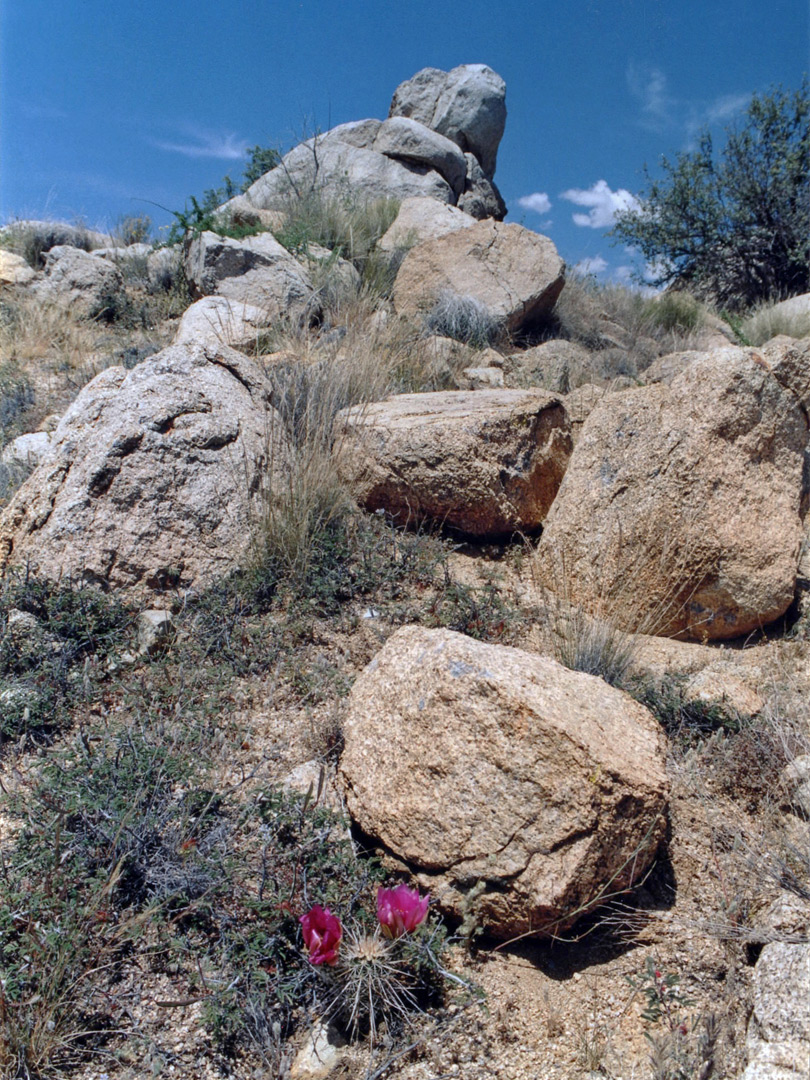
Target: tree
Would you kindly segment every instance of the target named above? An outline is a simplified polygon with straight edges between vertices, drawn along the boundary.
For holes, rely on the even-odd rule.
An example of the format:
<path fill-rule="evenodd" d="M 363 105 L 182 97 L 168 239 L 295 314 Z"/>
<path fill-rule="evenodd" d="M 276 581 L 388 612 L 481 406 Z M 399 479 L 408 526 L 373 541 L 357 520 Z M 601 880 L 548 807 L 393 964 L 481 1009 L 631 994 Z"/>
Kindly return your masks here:
<path fill-rule="evenodd" d="M 798 91 L 790 93 L 779 87 L 751 99 L 744 124 L 724 131 L 725 141 L 718 155 L 709 131 L 702 132 L 697 149 L 662 161 L 663 179 L 652 180 L 645 165 L 644 173 L 649 188 L 639 196 L 638 205 L 620 213 L 610 235 L 617 241 L 634 245 L 648 261 L 648 280 L 657 285 L 682 285 L 724 307 L 741 309 L 761 300 L 780 299 L 810 290 L 810 90 L 806 77 Z"/>

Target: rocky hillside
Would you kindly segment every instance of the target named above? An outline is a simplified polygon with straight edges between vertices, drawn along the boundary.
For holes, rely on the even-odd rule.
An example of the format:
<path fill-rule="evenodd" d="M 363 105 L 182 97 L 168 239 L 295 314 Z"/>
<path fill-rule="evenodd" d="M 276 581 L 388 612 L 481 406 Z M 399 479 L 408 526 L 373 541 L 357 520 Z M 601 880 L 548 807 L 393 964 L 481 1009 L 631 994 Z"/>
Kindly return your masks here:
<path fill-rule="evenodd" d="M 177 214 L 183 235 L 172 245 L 35 220 L 7 225 L 0 240 L 0 766 L 3 874 L 0 880 L 0 1076 L 75 1077 L 445 1077 L 786 1080 L 810 1075 L 810 661 L 806 524 L 810 340 L 805 297 L 731 326 L 683 292 L 649 297 L 576 279 L 548 239 L 510 222 L 493 177 L 506 116 L 504 80 L 483 64 L 423 70 L 395 90 L 388 118 L 347 123 L 299 144 L 243 194 L 210 211 Z"/>

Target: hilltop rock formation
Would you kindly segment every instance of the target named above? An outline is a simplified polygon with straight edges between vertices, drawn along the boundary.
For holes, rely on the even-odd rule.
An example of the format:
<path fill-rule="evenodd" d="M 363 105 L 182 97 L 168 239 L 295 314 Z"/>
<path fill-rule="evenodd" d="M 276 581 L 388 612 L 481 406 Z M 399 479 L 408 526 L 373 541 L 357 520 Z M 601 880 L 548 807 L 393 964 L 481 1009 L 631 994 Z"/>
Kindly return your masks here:
<path fill-rule="evenodd" d="M 567 598 L 592 611 L 611 614 L 623 627 L 659 634 L 685 633 L 706 640 L 736 637 L 782 616 L 794 598 L 801 531 L 800 513 L 804 454 L 808 436 L 807 418 L 795 393 L 781 384 L 762 355 L 751 349 L 725 348 L 695 358 L 668 386 L 661 383 L 603 397 L 585 421 L 558 495 L 546 521 L 535 562 L 538 578 L 552 590 L 564 587 Z"/>
<path fill-rule="evenodd" d="M 428 520 L 479 537 L 494 537 L 519 529 L 529 531 L 537 529 L 547 514 L 564 475 L 572 446 L 569 421 L 559 398 L 539 390 L 477 390 L 398 395 L 382 402 L 346 409 L 338 417 L 339 472 L 355 492 L 360 504 L 371 510 L 383 509 L 402 524 Z"/>
<path fill-rule="evenodd" d="M 202 586 L 232 570 L 246 551 L 255 501 L 262 485 L 270 484 L 270 460 L 279 468 L 285 457 L 280 418 L 274 424 L 262 371 L 242 354 L 223 346 L 173 345 L 128 371 L 120 367 L 106 369 L 82 390 L 53 433 L 50 452 L 0 515 L 0 574 L 9 564 L 24 564 L 40 576 L 138 592 Z"/>
<path fill-rule="evenodd" d="M 349 698 L 341 769 L 349 812 L 361 828 L 403 861 L 443 910 L 457 917 L 471 914 L 486 931 L 502 938 L 529 932 L 548 935 L 561 932 L 586 911 L 640 879 L 663 836 L 668 789 L 663 738 L 658 724 L 645 708 L 596 677 L 568 670 L 550 659 L 503 646 L 484 644 L 452 631 L 405 627 L 396 632 L 356 681 Z"/>
<path fill-rule="evenodd" d="M 291 199 L 318 189 L 335 198 L 347 196 L 361 200 L 426 196 L 443 203 L 457 205 L 476 218 L 492 216 L 502 220 L 507 210 L 493 182 L 498 146 L 503 133 L 506 116 L 504 80 L 484 64 L 462 65 L 448 73 L 427 68 L 396 89 L 388 118 L 384 121 L 369 119 L 339 125 L 324 134 L 302 142 L 285 156 L 281 164 L 258 179 L 247 191 L 220 208 L 246 220 L 252 211 L 280 209 Z"/>

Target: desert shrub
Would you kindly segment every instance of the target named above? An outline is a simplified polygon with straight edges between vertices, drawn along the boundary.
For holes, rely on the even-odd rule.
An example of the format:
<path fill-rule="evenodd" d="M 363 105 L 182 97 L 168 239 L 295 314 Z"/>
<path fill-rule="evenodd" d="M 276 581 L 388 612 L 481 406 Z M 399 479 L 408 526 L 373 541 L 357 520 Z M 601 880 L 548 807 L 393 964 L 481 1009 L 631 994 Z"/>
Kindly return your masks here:
<path fill-rule="evenodd" d="M 113 236 L 117 244 L 128 246 L 138 243 L 149 243 L 152 232 L 153 224 L 151 218 L 147 215 L 126 215 L 118 218 L 113 230 Z"/>
<path fill-rule="evenodd" d="M 35 781 L 5 801 L 5 811 L 20 824 L 5 850 L 0 889 L 0 1066 L 4 1076 L 42 1076 L 78 1065 L 90 1051 L 95 1055 L 121 1024 L 115 1019 L 113 986 L 127 957 L 152 917 L 185 909 L 223 888 L 227 878 L 222 857 L 229 830 L 218 796 L 195 784 L 201 760 L 193 748 L 145 725 L 94 732 L 91 740 L 84 730 L 44 763 Z"/>
<path fill-rule="evenodd" d="M 703 325 L 705 308 L 689 293 L 678 291 L 667 291 L 648 300 L 643 309 L 644 320 L 652 329 L 659 328 L 665 331 L 695 331 Z"/>
<path fill-rule="evenodd" d="M 98 690 L 101 663 L 122 646 L 130 621 L 129 615 L 118 601 L 90 587 L 59 585 L 36 578 L 24 571 L 7 574 L 0 591 L 0 742 L 23 735 L 32 736 L 46 734 L 67 721 L 70 707 L 81 701 L 91 702 Z"/>
<path fill-rule="evenodd" d="M 429 333 L 451 338 L 477 348 L 481 348 L 493 344 L 503 332 L 503 322 L 492 315 L 484 304 L 471 296 L 461 296 L 449 291 L 443 291 L 437 298 L 433 308 L 425 315 L 424 322 L 425 330 Z"/>
<path fill-rule="evenodd" d="M 21 372 L 18 365 L 13 362 L 0 363 L 0 449 L 24 430 L 26 417 L 32 411 L 35 401 L 34 389 L 30 382 Z M 10 313 L 9 318 L 14 318 L 16 313 Z"/>
<path fill-rule="evenodd" d="M 693 744 L 719 730 L 734 732 L 740 730 L 740 720 L 726 709 L 714 703 L 697 700 L 687 700 L 683 692 L 689 676 L 667 674 L 657 681 L 635 676 L 625 681 L 625 688 L 656 716 L 670 739 L 677 741 L 682 746 Z"/>

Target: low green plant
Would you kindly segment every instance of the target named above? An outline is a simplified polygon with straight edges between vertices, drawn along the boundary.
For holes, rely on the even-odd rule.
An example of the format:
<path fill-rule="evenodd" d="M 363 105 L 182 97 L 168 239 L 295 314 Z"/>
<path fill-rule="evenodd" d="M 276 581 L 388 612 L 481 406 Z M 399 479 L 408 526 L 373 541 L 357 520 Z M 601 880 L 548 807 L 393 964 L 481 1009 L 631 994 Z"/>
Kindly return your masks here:
<path fill-rule="evenodd" d="M 643 309 L 644 317 L 652 328 L 659 327 L 664 330 L 686 332 L 698 330 L 703 324 L 705 316 L 705 308 L 689 293 L 678 291 L 667 291 L 647 301 Z"/>
<path fill-rule="evenodd" d="M 0 449 L 24 430 L 27 415 L 31 413 L 35 403 L 35 395 L 33 386 L 20 370 L 18 365 L 11 360 L 0 364 Z M 8 319 L 15 318 L 16 312 L 9 308 L 5 313 L 0 312 L 0 318 L 5 314 Z"/>
<path fill-rule="evenodd" d="M 11 571 L 0 588 L 0 741 L 21 736 L 46 735 L 68 720 L 70 707 L 81 701 L 91 702 L 97 694 L 102 663 L 121 647 L 131 621 L 127 611 L 117 600 L 87 586 L 58 585 L 34 577 L 26 571 Z"/>
<path fill-rule="evenodd" d="M 699 1022 L 691 1018 L 688 1012 L 694 1002 L 681 991 L 679 975 L 662 971 L 652 957 L 648 957 L 643 972 L 637 977 L 628 977 L 628 983 L 646 1000 L 641 1016 L 648 1026 L 644 1033 L 651 1047 L 650 1063 L 653 1080 L 707 1080 L 713 1073 L 718 1024 L 711 1014 Z M 652 1030 L 661 1027 L 662 1032 Z"/>
<path fill-rule="evenodd" d="M 186 909 L 223 886 L 222 850 L 229 831 L 215 794 L 195 785 L 201 759 L 163 730 L 135 726 L 79 732 L 61 751 L 48 756 L 34 781 L 5 800 L 4 812 L 20 824 L 5 848 L 0 881 L 0 1071 L 7 1076 L 41 1076 L 79 1065 L 91 1053 L 97 1055 L 120 1026 L 115 1017 L 114 986 L 130 954 L 153 918 Z"/>
<path fill-rule="evenodd" d="M 740 730 L 740 720 L 733 711 L 719 704 L 685 696 L 685 687 L 689 680 L 688 675 L 666 673 L 660 679 L 652 680 L 638 675 L 624 680 L 624 687 L 656 716 L 669 738 L 685 746 L 705 738 L 716 731 L 735 732 Z"/>

